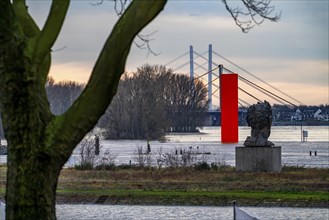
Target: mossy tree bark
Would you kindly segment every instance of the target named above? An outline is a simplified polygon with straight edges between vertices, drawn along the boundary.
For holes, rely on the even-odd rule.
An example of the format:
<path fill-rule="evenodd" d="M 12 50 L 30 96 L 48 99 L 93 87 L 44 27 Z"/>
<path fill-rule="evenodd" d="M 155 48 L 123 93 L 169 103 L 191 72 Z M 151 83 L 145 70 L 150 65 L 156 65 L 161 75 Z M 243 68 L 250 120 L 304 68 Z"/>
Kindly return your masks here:
<path fill-rule="evenodd" d="M 56 189 L 59 174 L 62 167 L 69 157 L 75 147 L 89 130 L 96 124 L 99 118 L 105 111 L 116 92 L 120 77 L 124 70 L 126 59 L 134 38 L 140 31 L 144 27 L 156 17 L 166 4 L 166 0 L 148 1 L 133 1 L 118 20 L 106 42 L 95 65 L 90 79 L 84 91 L 67 112 L 59 116 L 54 116 L 50 111 L 45 89 L 45 85 L 50 65 L 50 56 L 51 48 L 60 32 L 69 6 L 69 0 L 53 0 L 49 15 L 43 28 L 39 29 L 29 14 L 24 0 L 0 0 L 0 108 L 5 134 L 8 144 L 8 164 L 6 194 L 6 219 L 56 219 L 55 205 Z"/>

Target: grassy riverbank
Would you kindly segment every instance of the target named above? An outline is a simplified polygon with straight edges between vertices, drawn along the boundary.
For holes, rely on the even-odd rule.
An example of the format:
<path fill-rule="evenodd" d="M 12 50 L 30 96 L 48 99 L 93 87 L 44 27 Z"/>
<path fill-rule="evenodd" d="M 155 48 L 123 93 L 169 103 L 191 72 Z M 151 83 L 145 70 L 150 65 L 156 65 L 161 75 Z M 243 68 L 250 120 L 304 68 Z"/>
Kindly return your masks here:
<path fill-rule="evenodd" d="M 156 169 L 139 169 L 135 168 L 110 170 L 106 171 L 65 169 L 61 172 L 58 186 L 57 197 L 59 203 L 88 203 L 111 204 L 131 204 L 186 205 L 230 205 L 234 199 L 240 205 L 263 206 L 320 207 L 328 207 L 329 197 L 329 180 L 328 169 L 284 168 L 280 174 L 270 173 L 236 173 L 233 168 L 229 168 L 213 170 L 198 170 L 192 168 Z M 3 196 L 5 191 L 5 174 L 6 167 L 1 166 L 0 169 L 0 196 Z"/>

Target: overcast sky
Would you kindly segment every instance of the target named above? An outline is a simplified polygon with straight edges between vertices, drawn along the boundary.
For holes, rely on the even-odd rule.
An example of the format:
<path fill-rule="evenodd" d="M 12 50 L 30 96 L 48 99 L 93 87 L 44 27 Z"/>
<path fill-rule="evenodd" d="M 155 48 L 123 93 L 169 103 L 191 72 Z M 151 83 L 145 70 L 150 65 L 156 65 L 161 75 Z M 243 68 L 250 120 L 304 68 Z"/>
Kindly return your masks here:
<path fill-rule="evenodd" d="M 160 54 L 158 56 L 148 55 L 148 51 L 139 49 L 133 45 L 125 69 L 130 72 L 146 63 L 163 65 L 189 51 L 189 46 L 193 45 L 195 51 L 199 53 L 207 52 L 209 43 L 213 45 L 213 51 L 231 60 L 255 75 L 307 105 L 320 104 L 328 104 L 329 100 L 328 26 L 328 17 L 329 5 L 328 0 L 292 0 L 271 1 L 277 12 L 282 12 L 280 22 L 265 21 L 261 26 L 256 26 L 247 34 L 242 33 L 223 6 L 220 0 L 188 0 L 169 0 L 164 10 L 142 33 L 149 34 L 157 31 L 152 36 L 153 40 L 151 44 L 152 50 Z M 93 6 L 89 3 L 96 2 L 89 0 L 76 0 L 71 3 L 67 17 L 61 34 L 53 48 L 54 52 L 50 75 L 57 80 L 72 80 L 82 82 L 87 82 L 92 68 L 108 35 L 117 19 L 112 1 L 106 1 L 100 6 Z M 30 12 L 41 28 L 47 16 L 50 5 L 50 1 L 30 0 L 28 3 Z M 214 54 L 213 61 L 237 72 L 242 76 L 251 80 L 262 86 L 263 84 L 228 63 Z M 188 55 L 167 66 L 174 69 L 189 61 Z M 261 99 L 268 99 L 249 88 L 239 81 L 239 86 L 244 88 L 256 95 Z M 239 94 L 240 98 L 250 103 L 256 102 L 243 94 Z M 186 66 L 176 71 L 180 73 L 188 73 L 190 67 Z M 200 75 L 207 71 L 199 67 L 195 72 Z M 198 58 L 195 62 L 201 65 L 206 62 Z"/>

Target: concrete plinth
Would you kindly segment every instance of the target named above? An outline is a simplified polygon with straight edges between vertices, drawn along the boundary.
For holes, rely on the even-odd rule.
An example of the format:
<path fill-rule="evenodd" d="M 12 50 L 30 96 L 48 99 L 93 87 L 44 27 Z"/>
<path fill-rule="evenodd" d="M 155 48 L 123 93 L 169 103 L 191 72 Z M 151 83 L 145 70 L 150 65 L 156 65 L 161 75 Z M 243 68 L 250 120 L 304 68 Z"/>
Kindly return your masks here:
<path fill-rule="evenodd" d="M 277 147 L 236 147 L 235 153 L 236 165 L 236 171 L 241 171 L 264 172 L 281 172 L 281 147 L 279 146 Z"/>

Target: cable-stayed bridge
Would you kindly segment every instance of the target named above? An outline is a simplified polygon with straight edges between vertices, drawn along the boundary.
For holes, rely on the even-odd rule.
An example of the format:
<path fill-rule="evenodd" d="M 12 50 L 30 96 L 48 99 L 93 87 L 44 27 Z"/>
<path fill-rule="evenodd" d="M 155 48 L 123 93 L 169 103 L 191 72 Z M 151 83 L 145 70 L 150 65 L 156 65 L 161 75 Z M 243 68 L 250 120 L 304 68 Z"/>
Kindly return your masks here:
<path fill-rule="evenodd" d="M 220 110 L 220 96 L 219 98 L 220 90 L 220 75 L 224 73 L 230 74 L 233 73 L 238 74 L 239 84 L 238 88 L 239 90 L 239 95 L 238 102 L 241 107 L 246 107 L 256 102 L 266 100 L 272 103 L 294 106 L 303 105 L 303 103 L 280 89 L 272 85 L 261 78 L 242 67 L 231 60 L 213 50 L 211 44 L 206 52 L 199 53 L 193 49 L 191 45 L 188 51 L 165 64 L 166 68 L 172 68 L 174 72 L 181 72 L 189 74 L 191 79 L 201 79 L 207 86 L 208 90 L 209 108 L 209 112 Z"/>

